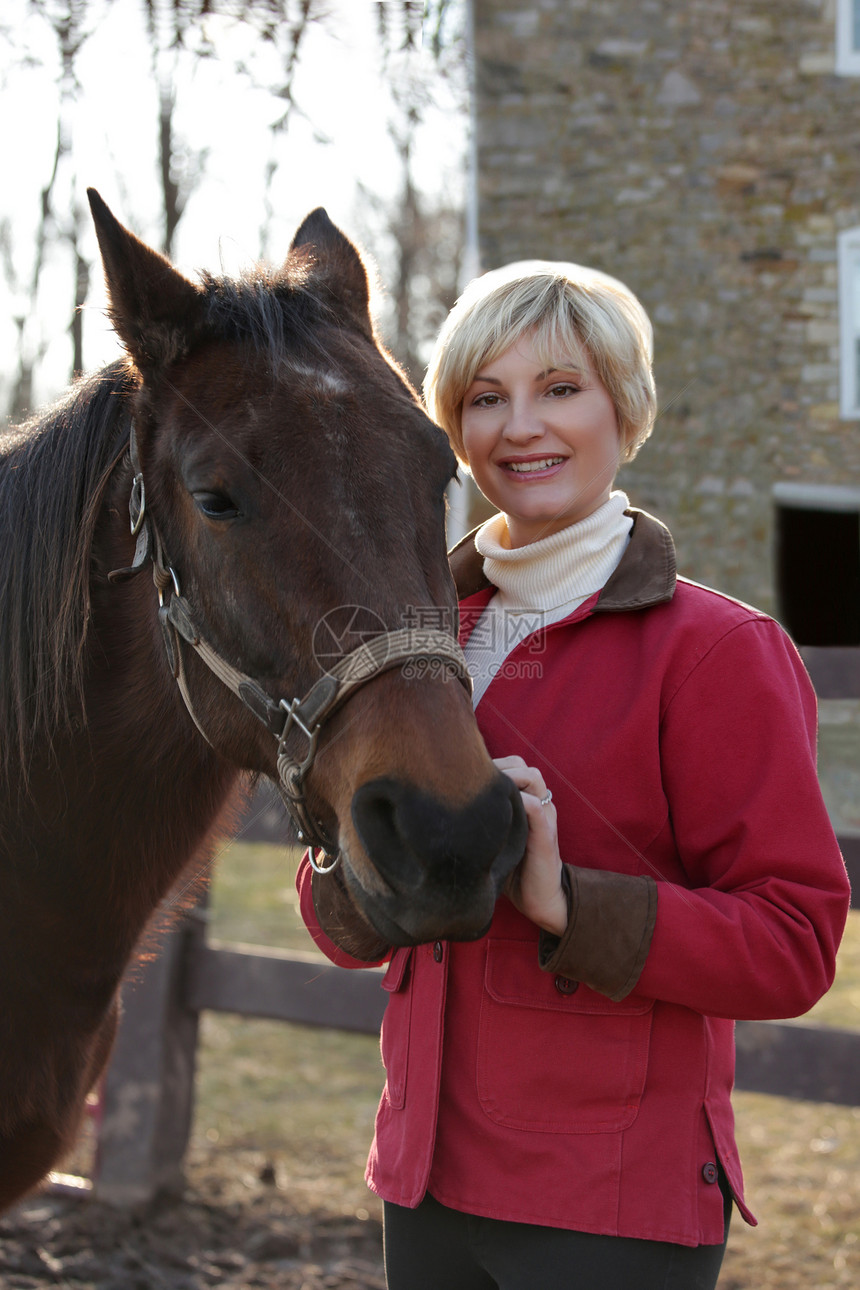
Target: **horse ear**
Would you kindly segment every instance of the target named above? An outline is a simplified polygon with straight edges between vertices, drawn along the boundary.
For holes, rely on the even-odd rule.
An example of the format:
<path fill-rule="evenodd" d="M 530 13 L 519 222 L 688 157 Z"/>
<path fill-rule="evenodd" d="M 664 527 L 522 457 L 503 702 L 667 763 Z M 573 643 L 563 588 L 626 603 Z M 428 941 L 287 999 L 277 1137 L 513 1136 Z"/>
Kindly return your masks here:
<path fill-rule="evenodd" d="M 366 269 L 355 246 L 331 221 L 324 208 L 318 207 L 307 216 L 295 234 L 290 249 L 291 256 L 297 253 L 305 259 L 308 284 L 319 292 L 336 312 L 344 313 L 349 321 L 373 340 L 374 335 L 369 303 L 369 287 Z"/>
<path fill-rule="evenodd" d="M 201 290 L 177 271 L 164 256 L 147 246 L 119 223 L 95 189 L 89 188 L 87 192 L 97 235 L 110 301 L 110 315 L 116 331 L 137 366 L 146 373 L 175 360 L 187 349 L 191 336 L 203 321 Z"/>

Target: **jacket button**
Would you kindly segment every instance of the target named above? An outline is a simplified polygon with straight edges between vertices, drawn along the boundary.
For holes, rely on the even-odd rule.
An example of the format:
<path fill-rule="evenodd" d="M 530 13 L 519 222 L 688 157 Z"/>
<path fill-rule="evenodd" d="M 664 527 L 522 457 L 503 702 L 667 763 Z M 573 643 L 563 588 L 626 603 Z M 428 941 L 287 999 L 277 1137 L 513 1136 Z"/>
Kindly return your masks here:
<path fill-rule="evenodd" d="M 707 1162 L 702 1169 L 702 1177 L 707 1184 L 713 1184 L 717 1182 L 718 1178 L 718 1170 L 715 1162 Z"/>
<path fill-rule="evenodd" d="M 555 977 L 555 987 L 560 994 L 564 995 L 570 995 L 576 992 L 579 987 L 579 982 L 560 975 Z"/>
<path fill-rule="evenodd" d="M 441 963 L 443 959 L 444 953 L 443 945 L 441 941 L 437 940 L 433 946 L 433 958 L 436 963 Z"/>

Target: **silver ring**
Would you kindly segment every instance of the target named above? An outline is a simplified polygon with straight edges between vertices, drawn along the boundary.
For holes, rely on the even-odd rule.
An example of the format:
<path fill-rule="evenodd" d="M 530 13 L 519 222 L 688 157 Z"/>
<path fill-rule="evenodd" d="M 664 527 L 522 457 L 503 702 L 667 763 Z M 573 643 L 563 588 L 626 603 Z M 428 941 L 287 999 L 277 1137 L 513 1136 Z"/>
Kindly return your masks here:
<path fill-rule="evenodd" d="M 307 850 L 307 856 L 310 866 L 314 872 L 320 875 L 324 875 L 329 873 L 336 869 L 340 861 L 340 851 L 335 852 L 333 855 L 324 850 L 324 848 L 317 848 L 310 846 Z M 326 865 L 321 864 L 318 856 L 314 852 L 318 852 L 321 857 L 330 861 L 330 863 Z"/>
<path fill-rule="evenodd" d="M 547 806 L 552 800 L 552 792 L 548 789 L 546 793 L 540 800 L 540 806 L 543 807 Z"/>

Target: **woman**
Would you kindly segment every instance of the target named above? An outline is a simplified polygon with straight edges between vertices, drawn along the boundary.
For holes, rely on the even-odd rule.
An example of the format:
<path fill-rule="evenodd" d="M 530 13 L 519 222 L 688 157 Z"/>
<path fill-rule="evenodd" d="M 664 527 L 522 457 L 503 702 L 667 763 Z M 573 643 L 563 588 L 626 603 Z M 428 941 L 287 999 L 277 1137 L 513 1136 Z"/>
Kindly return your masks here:
<path fill-rule="evenodd" d="M 573 264 L 529 262 L 479 277 L 458 301 L 439 337 L 424 386 L 428 407 L 498 513 L 452 552 L 466 656 L 475 680 L 476 718 L 491 755 L 521 790 L 530 828 L 527 849 L 482 940 L 390 952 L 358 915 L 337 875 L 299 874 L 303 914 L 318 944 L 338 962 L 389 961 L 383 1053 L 387 1076 L 368 1167 L 368 1183 L 385 1201 L 386 1268 L 390 1290 L 562 1290 L 690 1290 L 717 1284 L 733 1199 L 748 1222 L 732 1118 L 733 1019 L 788 1017 L 806 1011 L 829 987 L 848 905 L 847 879 L 816 780 L 816 701 L 796 650 L 775 622 L 754 609 L 677 577 L 669 531 L 612 488 L 616 472 L 650 435 L 655 412 L 650 324 L 636 297 L 614 279 Z"/>

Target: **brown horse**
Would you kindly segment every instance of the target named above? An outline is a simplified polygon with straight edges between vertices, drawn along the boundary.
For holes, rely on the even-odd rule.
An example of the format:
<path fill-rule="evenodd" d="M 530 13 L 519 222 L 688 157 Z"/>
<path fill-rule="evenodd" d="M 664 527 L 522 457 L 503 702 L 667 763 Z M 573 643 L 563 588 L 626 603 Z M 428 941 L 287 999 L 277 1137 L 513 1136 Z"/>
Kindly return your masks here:
<path fill-rule="evenodd" d="M 500 886 L 521 855 L 525 831 L 519 795 L 492 765 L 477 733 L 455 643 L 456 602 L 444 546 L 444 494 L 455 467 L 451 451 L 373 335 L 365 270 L 354 247 L 319 210 L 305 219 L 280 270 L 259 267 L 236 282 L 207 276 L 193 284 L 118 223 L 96 193 L 90 193 L 115 325 L 129 356 L 79 384 L 56 407 L 0 440 L 0 1074 L 0 1206 L 8 1205 L 38 1182 L 72 1142 L 84 1098 L 107 1060 L 116 1024 L 118 984 L 155 907 L 200 861 L 241 770 L 279 780 L 306 836 L 329 852 L 323 867 L 342 857 L 342 875 L 369 923 L 394 944 L 476 936 L 487 927 Z"/>

